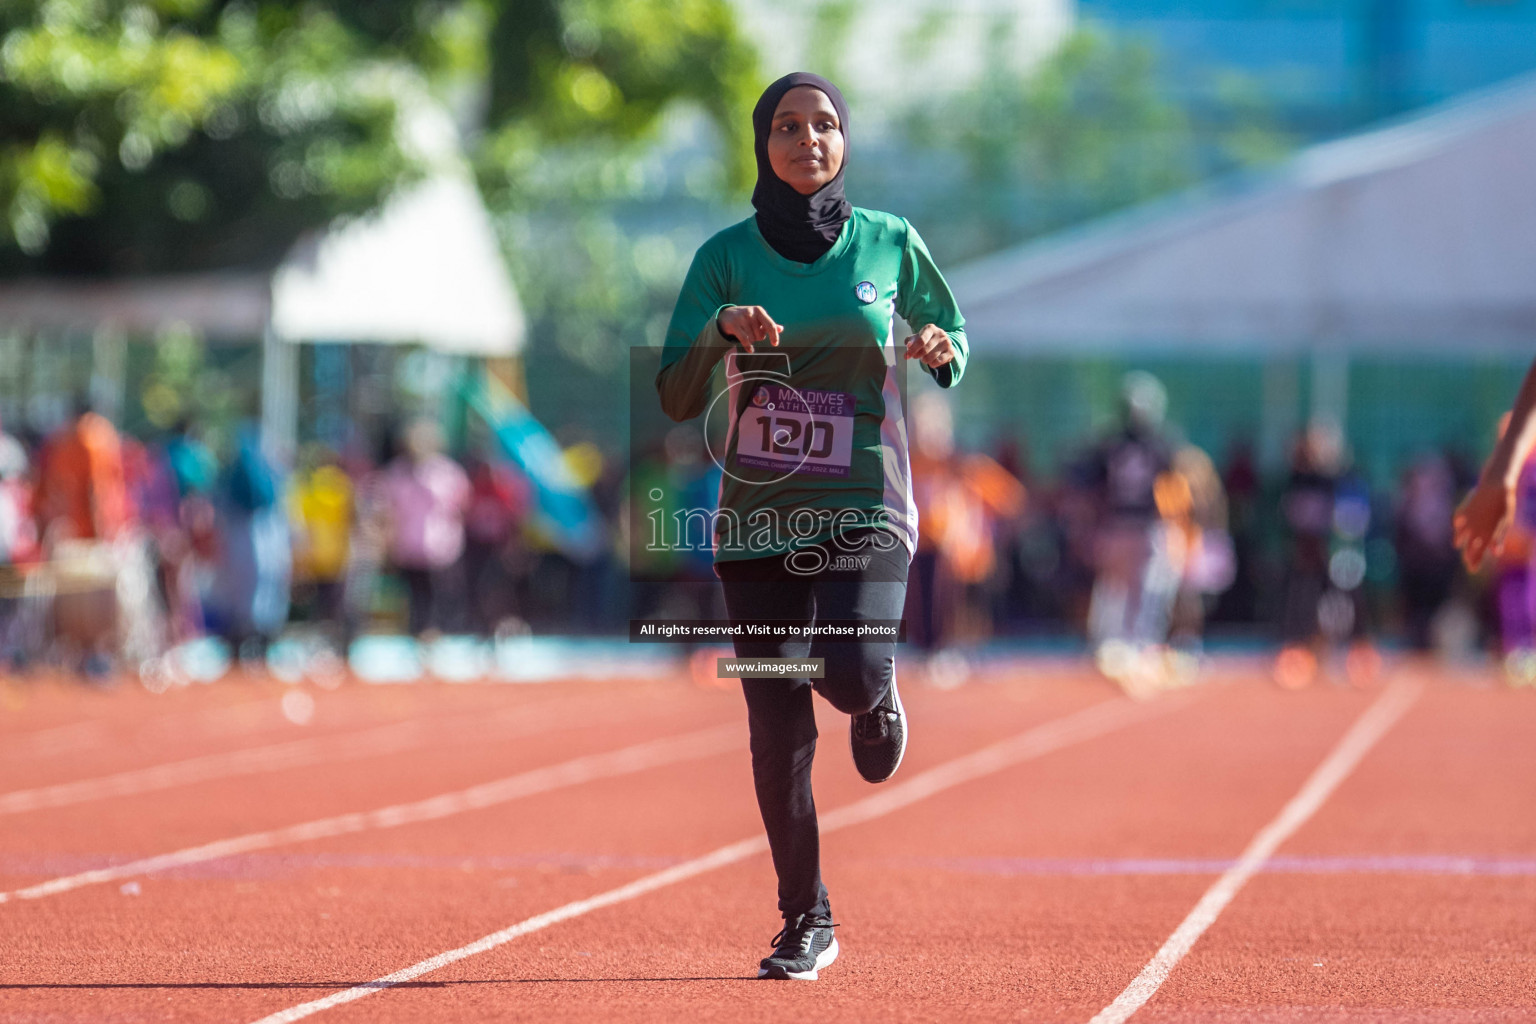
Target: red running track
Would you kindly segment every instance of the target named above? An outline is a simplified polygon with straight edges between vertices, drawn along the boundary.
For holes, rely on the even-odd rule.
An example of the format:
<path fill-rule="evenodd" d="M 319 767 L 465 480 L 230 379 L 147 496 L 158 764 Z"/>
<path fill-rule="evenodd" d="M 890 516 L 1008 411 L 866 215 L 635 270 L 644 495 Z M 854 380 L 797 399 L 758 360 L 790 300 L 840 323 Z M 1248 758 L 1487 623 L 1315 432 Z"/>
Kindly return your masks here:
<path fill-rule="evenodd" d="M 822 845 L 844 954 L 815 984 L 751 981 L 776 927 L 771 868 L 758 840 L 739 695 L 662 683 L 363 686 L 316 692 L 313 721 L 297 727 L 280 713 L 281 685 L 255 679 L 153 695 L 130 687 L 106 694 L 60 683 L 0 687 L 0 1021 L 256 1021 L 353 990 L 362 997 L 295 1018 L 325 1022 L 811 1020 L 1087 1022 L 1114 1004 L 1206 894 L 1390 692 L 1405 705 L 1204 929 L 1132 1019 L 1139 1022 L 1532 1021 L 1536 1009 L 1536 696 L 1404 665 L 1386 691 L 1278 691 L 1238 665 L 1214 669 L 1198 687 L 1136 705 L 1077 669 L 1025 664 L 985 672 L 957 690 L 904 687 L 914 741 L 899 776 L 881 788 L 861 783 L 846 756 L 845 721 L 824 707 L 817 801 L 831 828 Z M 369 984 L 561 907 L 577 914 L 385 988 Z M 255 834 L 267 840 L 229 856 L 194 857 L 146 874 L 124 864 Z M 347 825 L 296 839 L 284 831 L 315 821 Z M 669 870 L 688 876 L 624 899 L 629 883 L 667 881 Z M 61 806 L 7 794 L 69 792 Z M 703 871 L 698 858 L 723 849 L 729 856 Z M 152 788 L 102 780 L 151 778 Z"/>

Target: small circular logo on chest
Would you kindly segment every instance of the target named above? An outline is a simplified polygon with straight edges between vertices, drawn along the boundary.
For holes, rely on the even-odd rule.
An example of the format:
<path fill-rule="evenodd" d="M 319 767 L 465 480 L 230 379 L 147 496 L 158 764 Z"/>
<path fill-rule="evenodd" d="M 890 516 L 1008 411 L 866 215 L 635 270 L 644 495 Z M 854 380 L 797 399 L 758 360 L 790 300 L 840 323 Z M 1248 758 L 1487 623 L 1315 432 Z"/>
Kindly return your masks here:
<path fill-rule="evenodd" d="M 854 289 L 856 297 L 862 304 L 870 304 L 876 301 L 878 294 L 876 287 L 872 282 L 866 281 L 861 281 Z"/>

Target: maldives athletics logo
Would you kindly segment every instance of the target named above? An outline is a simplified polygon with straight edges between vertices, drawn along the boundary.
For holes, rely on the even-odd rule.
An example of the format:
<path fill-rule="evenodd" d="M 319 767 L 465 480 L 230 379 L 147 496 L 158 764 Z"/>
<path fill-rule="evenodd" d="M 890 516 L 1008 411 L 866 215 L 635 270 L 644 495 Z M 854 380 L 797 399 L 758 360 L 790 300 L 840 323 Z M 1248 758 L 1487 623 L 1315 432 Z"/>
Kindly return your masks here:
<path fill-rule="evenodd" d="M 875 285 L 869 281 L 862 281 L 856 285 L 854 290 L 856 298 L 863 304 L 867 305 L 875 302 L 878 297 L 878 291 Z"/>

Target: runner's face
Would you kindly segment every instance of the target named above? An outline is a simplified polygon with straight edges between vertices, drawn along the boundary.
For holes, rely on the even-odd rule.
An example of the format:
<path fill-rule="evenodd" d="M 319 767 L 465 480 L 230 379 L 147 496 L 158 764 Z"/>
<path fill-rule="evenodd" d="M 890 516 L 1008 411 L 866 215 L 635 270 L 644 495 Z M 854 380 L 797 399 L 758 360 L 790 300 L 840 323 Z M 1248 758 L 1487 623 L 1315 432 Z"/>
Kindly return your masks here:
<path fill-rule="evenodd" d="M 772 120 L 767 145 L 770 166 L 777 176 L 803 195 L 811 195 L 834 178 L 843 164 L 844 141 L 838 116 L 829 98 L 816 87 L 799 86 L 788 91 L 780 101 Z"/>

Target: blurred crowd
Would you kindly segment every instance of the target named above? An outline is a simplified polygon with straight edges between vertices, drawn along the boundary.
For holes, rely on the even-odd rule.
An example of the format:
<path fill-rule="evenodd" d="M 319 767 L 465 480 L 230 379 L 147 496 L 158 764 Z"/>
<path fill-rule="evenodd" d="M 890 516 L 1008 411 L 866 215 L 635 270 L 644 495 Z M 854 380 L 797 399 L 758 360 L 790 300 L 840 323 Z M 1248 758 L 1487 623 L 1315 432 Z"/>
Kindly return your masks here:
<path fill-rule="evenodd" d="M 1279 646 L 1274 675 L 1283 686 L 1303 687 L 1326 673 L 1367 685 L 1380 669 L 1380 642 L 1455 658 L 1499 651 L 1516 682 L 1536 678 L 1530 531 L 1536 524 L 1536 468 L 1527 469 L 1515 538 L 1491 572 L 1473 578 L 1463 571 L 1452 538 L 1453 509 L 1475 480 L 1476 467 L 1453 451 L 1427 452 L 1404 467 L 1393 492 L 1376 492 L 1355 465 L 1337 424 L 1315 421 L 1294 438 L 1284 473 L 1261 475 L 1252 444 L 1235 441 L 1219 464 L 1166 421 L 1167 394 L 1155 377 L 1135 371 L 1123 379 L 1116 424 L 1069 455 L 1053 481 L 1034 477 L 1022 446 L 1006 440 L 991 455 L 955 453 L 944 396 L 927 392 L 914 402 L 914 466 L 923 537 L 913 576 L 909 619 L 925 649 L 1002 634 L 1053 634 L 1065 624 L 1087 640 L 1103 672 L 1130 687 L 1160 685 L 1193 672 L 1207 635 Z"/>
<path fill-rule="evenodd" d="M 1529 533 L 1514 541 L 1491 572 L 1471 578 L 1462 570 L 1452 539 L 1452 510 L 1476 478 L 1473 464 L 1454 450 L 1424 452 L 1401 467 L 1394 487 L 1382 490 L 1356 465 L 1337 423 L 1311 422 L 1291 440 L 1283 469 L 1264 472 L 1253 444 L 1238 438 L 1216 456 L 1184 441 L 1169 414 L 1166 391 L 1154 376 L 1134 371 L 1123 379 L 1112 425 L 1064 451 L 1052 475 L 1035 474 L 1025 445 L 1009 436 L 981 451 L 958 445 L 949 395 L 929 389 L 913 397 L 908 422 L 920 537 L 908 585 L 908 651 L 945 670 L 958 653 L 997 638 L 1076 649 L 1085 640 L 1104 673 L 1135 689 L 1190 677 L 1210 640 L 1278 650 L 1273 672 L 1283 686 L 1303 686 L 1326 675 L 1367 685 L 1379 670 L 1383 644 L 1455 658 L 1500 652 L 1518 679 L 1536 679 Z M 675 535 L 707 537 L 704 518 L 681 520 L 711 506 L 720 473 L 695 425 L 683 424 L 637 461 L 635 494 L 667 495 L 635 522 L 679 520 Z M 675 583 L 641 599 L 641 614 L 701 618 L 720 615 L 707 545 L 653 554 Z M 1520 514 L 1536 525 L 1536 490 Z"/>
<path fill-rule="evenodd" d="M 435 422 L 422 418 L 390 431 L 386 449 L 372 453 L 305 446 L 290 473 L 269 457 L 254 426 L 237 431 L 215 450 L 191 421 L 150 439 L 126 436 L 103 416 L 84 408 L 47 436 L 24 438 L 0 431 L 0 655 L 8 665 L 53 664 L 95 675 L 144 664 L 186 640 L 216 635 L 241 657 L 258 658 L 284 630 L 306 629 L 342 654 L 361 631 L 492 636 L 525 633 L 619 633 L 631 617 L 722 618 L 707 544 L 655 554 L 665 565 L 634 565 L 632 494 L 666 494 L 672 512 L 712 508 L 717 471 L 695 427 L 684 425 L 630 468 L 581 444 L 585 480 L 609 541 L 596 552 L 566 552 L 540 528 L 536 487 L 487 440 L 456 459 Z M 1394 493 L 1376 493 L 1354 466 L 1337 426 L 1313 422 L 1294 441 L 1285 473 L 1263 476 L 1251 446 L 1238 440 L 1217 460 L 1177 438 L 1161 383 L 1144 372 L 1125 377 L 1114 427 L 1078 445 L 1050 480 L 1033 473 L 1024 446 L 1010 438 L 986 453 L 958 449 L 947 396 L 929 391 L 914 398 L 911 421 L 914 487 L 921 523 L 905 615 L 912 652 L 937 657 L 996 638 L 1085 638 L 1104 672 L 1131 687 L 1192 671 L 1209 635 L 1278 645 L 1277 680 L 1296 687 L 1332 671 L 1361 683 L 1375 675 L 1381 641 L 1454 655 L 1498 649 L 1515 676 L 1536 679 L 1536 607 L 1531 538 L 1536 528 L 1536 468 L 1525 474 L 1516 536 L 1490 574 L 1474 579 L 1461 570 L 1452 544 L 1451 511 L 1472 480 L 1472 467 L 1450 453 L 1429 453 L 1405 467 Z"/>
<path fill-rule="evenodd" d="M 391 448 L 376 460 L 312 445 L 301 450 L 295 470 L 287 474 L 265 451 L 255 426 L 246 426 L 218 455 L 191 422 L 148 441 L 123 434 L 106 418 L 83 407 L 61 428 L 30 443 L 0 430 L 0 653 L 11 667 L 42 663 L 103 677 L 119 666 L 138 667 L 185 641 L 211 634 L 242 658 L 260 658 L 285 628 L 310 628 L 339 652 L 363 629 L 386 628 L 419 636 L 525 630 L 519 611 L 528 601 L 529 580 L 540 552 L 522 539 L 530 492 L 526 478 L 507 462 L 477 455 L 462 462 L 446 454 L 438 424 L 422 418 L 391 434 Z"/>

